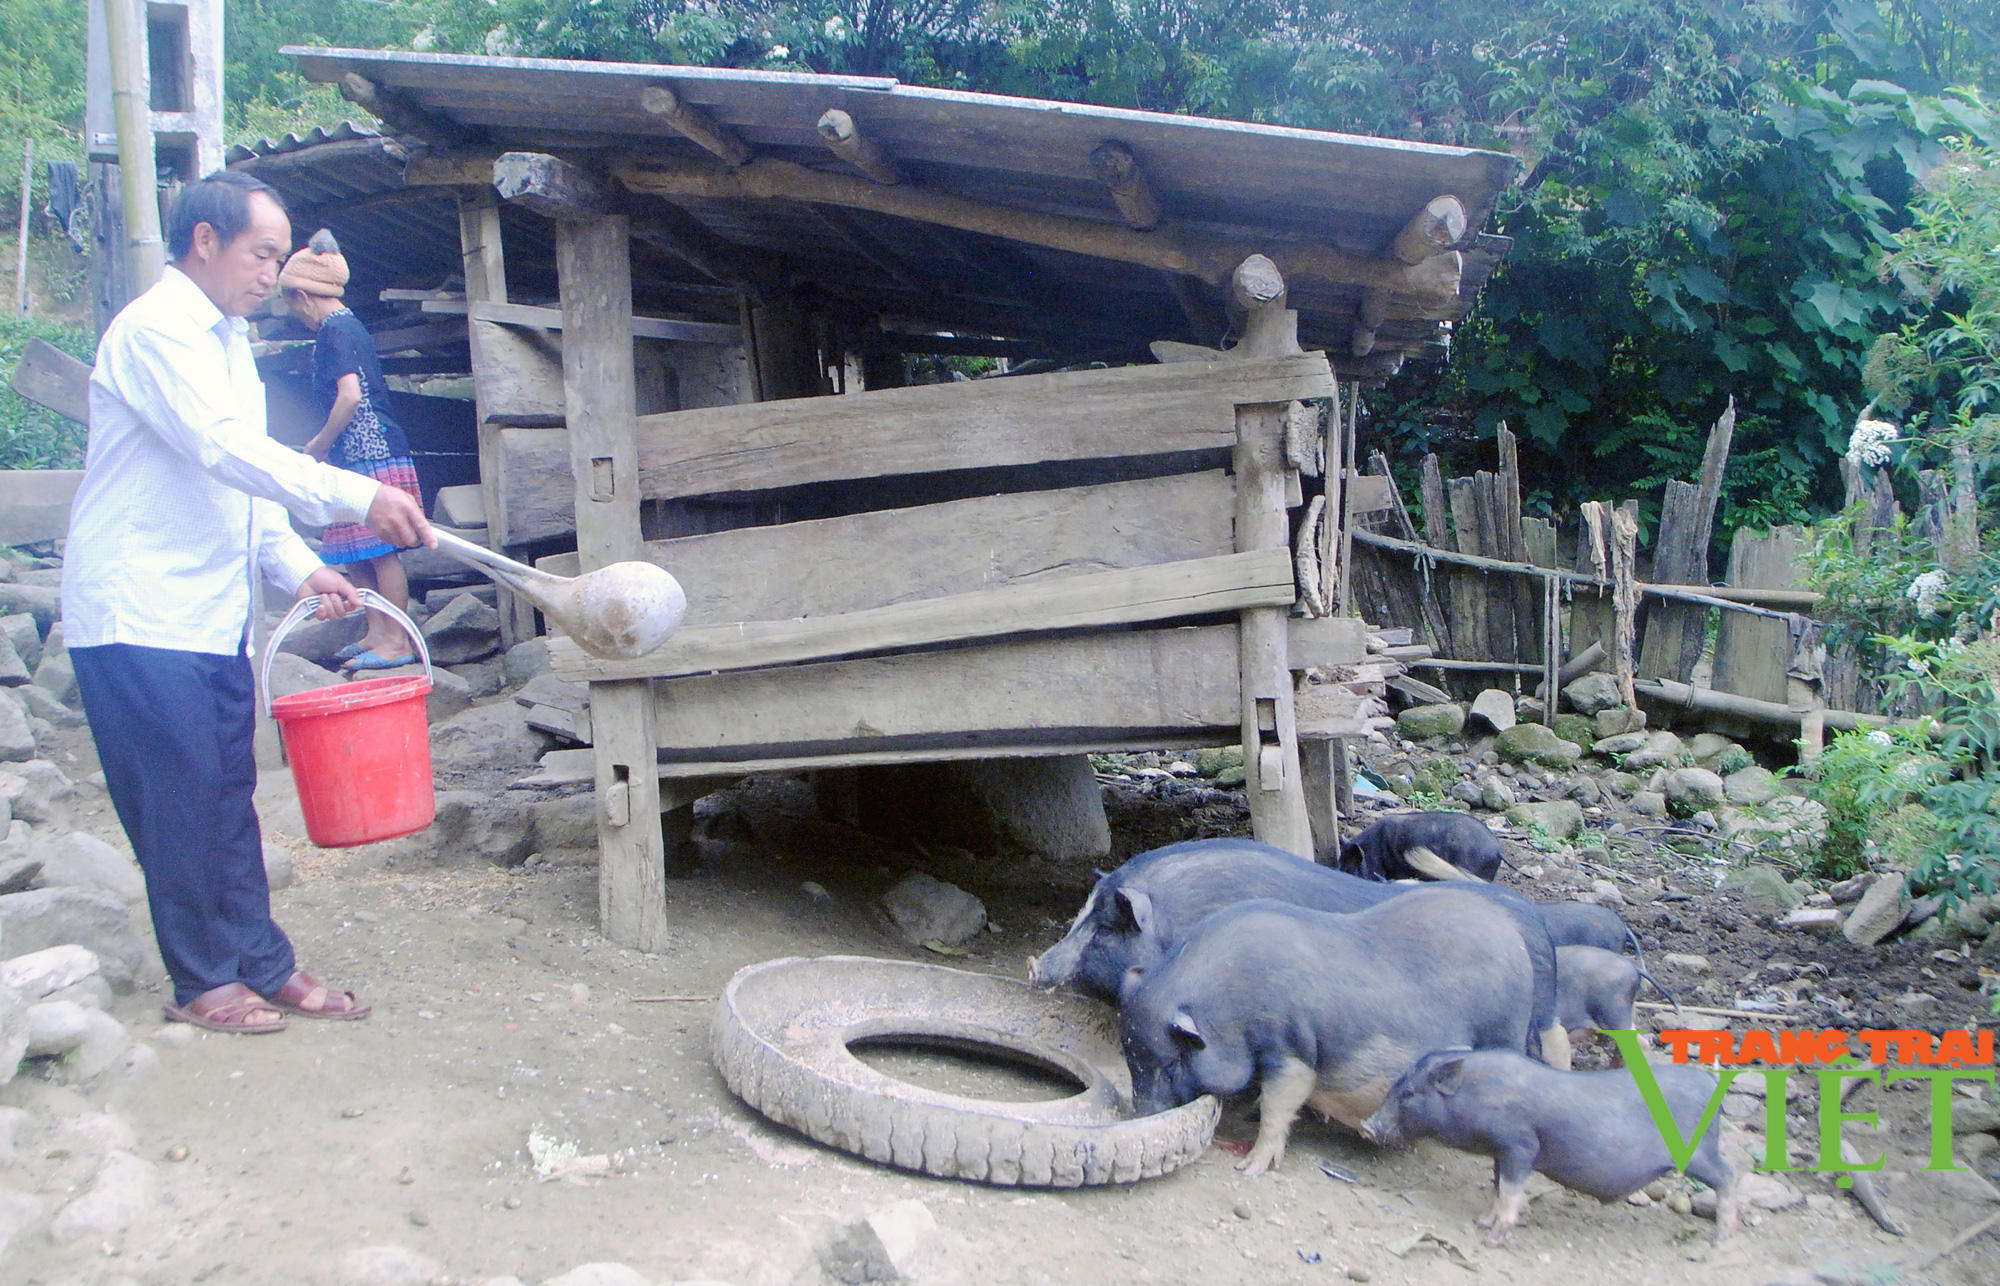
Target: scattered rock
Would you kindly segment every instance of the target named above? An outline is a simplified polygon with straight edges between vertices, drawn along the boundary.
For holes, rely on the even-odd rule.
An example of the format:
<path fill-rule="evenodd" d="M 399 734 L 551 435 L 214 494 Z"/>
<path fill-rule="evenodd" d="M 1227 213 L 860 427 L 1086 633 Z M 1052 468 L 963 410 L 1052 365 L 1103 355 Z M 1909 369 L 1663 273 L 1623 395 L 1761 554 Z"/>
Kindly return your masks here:
<path fill-rule="evenodd" d="M 34 685 L 42 689 L 58 702 L 69 704 L 78 698 L 73 664 L 66 649 L 47 647 L 34 673 Z"/>
<path fill-rule="evenodd" d="M 1702 731 L 1686 741 L 1685 746 L 1687 752 L 1698 765 L 1706 766 L 1708 762 L 1718 759 L 1730 749 L 1742 750 L 1740 746 L 1729 738 L 1720 734 Z"/>
<path fill-rule="evenodd" d="M 1864 872 L 1848 879 L 1829 886 L 1828 893 L 1835 905 L 1847 905 L 1859 900 L 1876 878 L 1872 872 Z"/>
<path fill-rule="evenodd" d="M 342 1286 L 427 1286 L 440 1272 L 439 1266 L 428 1258 L 400 1246 L 387 1245 L 353 1249 L 342 1255 L 338 1265 L 338 1279 Z"/>
<path fill-rule="evenodd" d="M 1451 785 L 1446 793 L 1449 797 L 1473 806 L 1483 806 L 1484 792 L 1481 785 L 1462 780 Z"/>
<path fill-rule="evenodd" d="M 4 632 L 0 632 L 0 686 L 14 687 L 29 684 L 33 671 L 26 665 L 13 646 L 12 638 Z"/>
<path fill-rule="evenodd" d="M 1665 817 L 1667 813 L 1667 800 L 1663 793 L 1650 790 L 1641 790 L 1634 792 L 1630 799 L 1630 805 L 1633 811 L 1641 815 L 1651 817 Z"/>
<path fill-rule="evenodd" d="M 1607 672 L 1595 671 L 1581 676 L 1563 687 L 1562 692 L 1574 709 L 1586 716 L 1594 716 L 1606 710 L 1621 706 L 1623 700 L 1615 676 Z"/>
<path fill-rule="evenodd" d="M 470 594 L 461 594 L 440 608 L 421 629 L 435 665 L 457 665 L 480 661 L 497 653 L 500 646 L 500 619 L 496 610 Z"/>
<path fill-rule="evenodd" d="M 4 634 L 19 659 L 30 672 L 38 665 L 43 649 L 41 633 L 33 616 L 26 614 L 0 615 L 0 634 Z"/>
<path fill-rule="evenodd" d="M 101 1240 L 118 1237 L 151 1212 L 157 1201 L 157 1180 L 152 1166 L 128 1151 L 115 1150 L 108 1153 L 88 1191 L 65 1206 L 50 1223 L 49 1237 L 60 1244 L 95 1238 Z"/>
<path fill-rule="evenodd" d="M 450 771 L 529 766 L 556 743 L 549 736 L 527 726 L 525 710 L 510 701 L 471 708 L 431 728 L 433 766 Z"/>
<path fill-rule="evenodd" d="M 1801 1204 L 1804 1200 L 1802 1194 L 1770 1175 L 1756 1171 L 1740 1174 L 1738 1181 L 1738 1194 L 1747 1205 L 1767 1211 L 1783 1210 Z"/>
<path fill-rule="evenodd" d="M 889 1204 L 862 1220 L 843 1228 L 820 1254 L 821 1265 L 829 1275 L 851 1286 L 871 1282 L 913 1279 L 920 1274 L 916 1260 L 925 1242 L 936 1234 L 936 1221 L 922 1201 L 906 1200 Z"/>
<path fill-rule="evenodd" d="M 1627 706 L 1619 705 L 1598 712 L 1592 719 L 1595 739 L 1604 739 L 1643 730 L 1646 723 L 1645 713 Z"/>
<path fill-rule="evenodd" d="M 1603 797 L 1603 790 L 1595 779 L 1581 775 L 1572 782 L 1570 792 L 1570 798 L 1583 807 L 1587 808 L 1601 804 Z"/>
<path fill-rule="evenodd" d="M 936 940 L 948 946 L 956 946 L 970 939 L 984 927 L 986 914 L 983 904 L 974 896 L 955 886 L 923 873 L 913 873 L 906 876 L 882 896 L 882 905 L 898 930 L 911 945 L 920 946 L 927 941 Z"/>
<path fill-rule="evenodd" d="M 293 879 L 293 859 L 289 849 L 266 838 L 262 844 L 262 853 L 268 888 L 279 891 L 290 886 Z"/>
<path fill-rule="evenodd" d="M 347 681 L 342 675 L 328 670 L 304 657 L 281 650 L 270 658 L 269 694 L 274 699 L 343 684 Z"/>
<path fill-rule="evenodd" d="M 1721 889 L 1735 894 L 1748 913 L 1761 918 L 1772 918 L 1785 915 L 1803 902 L 1803 896 L 1793 888 L 1782 873 L 1772 867 L 1760 864 L 1734 869 L 1723 880 Z"/>
<path fill-rule="evenodd" d="M 520 686 L 539 675 L 549 673 L 550 667 L 547 638 L 534 638 L 522 642 L 507 650 L 503 659 L 503 672 L 508 687 Z"/>
<path fill-rule="evenodd" d="M 1504 778 L 1494 775 L 1485 777 L 1478 785 L 1474 802 L 1490 811 L 1503 812 L 1515 806 L 1518 798 Z"/>
<path fill-rule="evenodd" d="M 472 699 L 476 701 L 493 696 L 503 691 L 505 684 L 504 667 L 497 658 L 492 660 L 451 666 L 449 671 L 465 681 Z"/>
<path fill-rule="evenodd" d="M 360 640 L 366 630 L 366 617 L 357 613 L 346 617 L 323 621 L 310 618 L 300 623 L 279 644 L 279 653 L 295 655 L 319 667 L 330 668 L 340 664 L 337 654 L 341 649 Z"/>
<path fill-rule="evenodd" d="M 1480 692 L 1471 703 L 1469 714 L 1471 718 L 1482 721 L 1497 732 L 1503 732 L 1518 723 L 1514 696 L 1509 692 L 1494 688 L 1489 688 Z"/>
<path fill-rule="evenodd" d="M 40 586 L 17 583 L 0 584 L 0 615 L 30 615 L 45 635 L 61 621 L 60 590 L 55 586 Z"/>
<path fill-rule="evenodd" d="M 650 1278 L 625 1264 L 613 1262 L 596 1262 L 582 1265 L 547 1281 L 543 1286 L 653 1286 Z"/>
<path fill-rule="evenodd" d="M 103 975 L 117 993 L 129 995 L 139 975 L 151 976 L 157 967 L 155 952 L 136 927 L 124 903 L 111 895 L 86 888 L 58 887 L 0 896 L 0 938 L 11 951 L 30 952 L 73 943 L 86 947 L 97 956 Z"/>
<path fill-rule="evenodd" d="M 1665 967 L 1697 975 L 1705 975 L 1711 972 L 1711 963 L 1705 955 L 1668 952 L 1661 956 L 1662 963 Z"/>
<path fill-rule="evenodd" d="M 1553 730 L 1560 739 L 1573 742 L 1581 746 L 1590 747 L 1598 738 L 1595 732 L 1593 721 L 1578 714 L 1559 714 L 1551 726 Z"/>
<path fill-rule="evenodd" d="M 1840 929 L 1846 915 L 1835 907 L 1801 906 L 1788 913 L 1780 923 L 1782 927 L 1815 932 L 1832 932 Z"/>
<path fill-rule="evenodd" d="M 1244 762 L 1241 744 L 1224 747 L 1197 749 L 1193 755 L 1193 762 L 1197 772 L 1204 776 L 1212 777 L 1229 768 L 1241 768 Z"/>
<path fill-rule="evenodd" d="M 24 705 L 31 719 L 38 717 L 58 725 L 72 725 L 82 722 L 82 716 L 40 687 L 31 685 L 4 690 Z"/>
<path fill-rule="evenodd" d="M 17 956 L 0 963 L 0 984 L 12 989 L 30 1000 L 38 1000 L 52 993 L 71 986 L 99 972 L 99 962 L 94 953 L 81 946 L 70 943 Z"/>
<path fill-rule="evenodd" d="M 1628 798 L 1641 788 L 1642 782 L 1636 775 L 1621 771 L 1612 771 L 1604 775 L 1602 782 L 1604 789 L 1621 798 Z"/>
<path fill-rule="evenodd" d="M 56 764 L 46 760 L 31 760 L 0 768 L 0 798 L 8 799 L 12 818 L 37 825 L 67 826 L 71 822 L 70 807 L 75 795 L 75 786 Z"/>
<path fill-rule="evenodd" d="M 1762 804 L 1774 798 L 1779 792 L 1775 776 L 1768 770 L 1756 764 L 1738 770 L 1724 779 L 1724 792 L 1728 803 L 1745 806 Z"/>
<path fill-rule="evenodd" d="M 1532 830 L 1538 826 L 1554 839 L 1568 839 L 1582 831 L 1583 819 L 1581 808 L 1573 799 L 1546 802 L 1517 804 L 1506 811 L 1506 819 L 1510 825 L 1523 830 Z"/>
<path fill-rule="evenodd" d="M 1677 817 L 1690 817 L 1697 812 L 1722 807 L 1725 797 L 1723 780 L 1716 774 L 1704 768 L 1695 767 L 1675 769 L 1667 774 L 1665 794 L 1669 809 Z"/>
<path fill-rule="evenodd" d="M 1456 736 L 1463 730 L 1466 720 L 1465 709 L 1455 704 L 1412 706 L 1401 712 L 1397 718 L 1398 730 L 1404 737 L 1416 740 Z"/>
<path fill-rule="evenodd" d="M 1503 759 L 1540 765 L 1566 771 L 1572 767 L 1583 750 L 1578 744 L 1559 738 L 1552 729 L 1540 724 L 1519 724 L 1500 733 L 1495 747 Z"/>
<path fill-rule="evenodd" d="M 1843 928 L 1843 934 L 1850 942 L 1865 946 L 1875 945 L 1902 925 L 1909 909 L 1909 898 L 1906 878 L 1899 872 L 1875 880 L 1860 897 Z"/>
<path fill-rule="evenodd" d="M 24 706 L 11 700 L 0 699 L 0 762 L 22 762 L 35 759 L 38 753 L 36 737 Z"/>
<path fill-rule="evenodd" d="M 426 698 L 426 711 L 429 722 L 434 726 L 452 718 L 470 707 L 474 698 L 473 686 L 463 677 L 451 670 L 435 666 L 431 671 L 432 687 Z M 370 672 L 368 677 L 377 678 L 423 675 L 424 671 L 420 662 L 406 666 Z"/>
<path fill-rule="evenodd" d="M 1685 748 L 1680 738 L 1670 731 L 1660 730 L 1647 735 L 1639 748 L 1628 753 L 1620 765 L 1625 770 L 1635 772 L 1681 764 L 1686 756 Z"/>
<path fill-rule="evenodd" d="M 513 792 L 490 794 L 473 791 L 451 790 L 436 793 L 436 817 L 428 829 L 401 842 L 417 856 L 440 865 L 491 865 L 510 868 L 520 866 L 539 847 L 535 838 L 535 804 Z M 594 810 L 595 794 L 578 796 Z M 591 840 L 595 839 L 593 810 Z"/>
<path fill-rule="evenodd" d="M 1615 882 L 1605 879 L 1592 880 L 1591 891 L 1599 905 L 1610 906 L 1621 906 L 1626 904 L 1626 899 Z"/>
<path fill-rule="evenodd" d="M 31 852 L 44 865 L 36 887 L 72 887 L 96 889 L 109 893 L 128 903 L 143 900 L 146 891 L 144 877 L 136 863 L 105 841 L 82 831 L 73 831 L 53 840 L 37 844 Z"/>
<path fill-rule="evenodd" d="M 1797 853 L 1807 853 L 1819 848 L 1826 836 L 1827 820 L 1825 807 L 1816 801 L 1781 793 L 1763 804 L 1744 808 L 1723 808 L 1719 814 L 1720 831 L 1726 837 L 1752 844 Z M 1740 844 L 1733 847 L 1740 853 L 1745 850 Z"/>

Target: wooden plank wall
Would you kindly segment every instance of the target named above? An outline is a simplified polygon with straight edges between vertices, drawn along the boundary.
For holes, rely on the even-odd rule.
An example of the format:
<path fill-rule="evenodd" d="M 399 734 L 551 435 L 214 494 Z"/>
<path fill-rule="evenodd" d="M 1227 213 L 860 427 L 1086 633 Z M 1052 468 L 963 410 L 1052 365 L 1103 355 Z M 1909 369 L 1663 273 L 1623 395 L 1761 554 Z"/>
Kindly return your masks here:
<path fill-rule="evenodd" d="M 1715 690 L 1782 704 L 1787 698 L 1786 670 L 1793 646 L 1784 622 L 1732 612 L 1722 612 L 1719 620 L 1712 685 Z M 1802 528 L 1782 525 L 1760 534 L 1743 528 L 1734 533 L 1726 582 L 1730 586 L 1789 588 L 1796 584 L 1796 560 L 1802 541 Z"/>

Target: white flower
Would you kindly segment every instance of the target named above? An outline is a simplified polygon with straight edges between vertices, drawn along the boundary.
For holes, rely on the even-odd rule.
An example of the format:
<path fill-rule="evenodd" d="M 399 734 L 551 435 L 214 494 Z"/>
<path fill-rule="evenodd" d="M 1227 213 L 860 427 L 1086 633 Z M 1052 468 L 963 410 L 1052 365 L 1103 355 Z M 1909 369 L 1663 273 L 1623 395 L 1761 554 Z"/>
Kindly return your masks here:
<path fill-rule="evenodd" d="M 824 24 L 824 32 L 827 38 L 833 40 L 842 39 L 846 31 L 846 25 L 843 18 L 839 15 L 835 15 L 828 18 Z"/>
<path fill-rule="evenodd" d="M 1890 458 L 1889 448 L 1898 438 L 1898 431 L 1893 424 L 1878 420 L 1860 419 L 1851 435 L 1847 453 L 1848 458 L 1858 465 L 1875 467 L 1887 464 Z"/>
<path fill-rule="evenodd" d="M 1906 597 L 1915 602 L 1920 616 L 1928 618 L 1937 616 L 1941 604 L 1940 599 L 1948 584 L 1948 574 L 1942 570 L 1934 569 L 1918 575 L 1906 590 Z"/>
<path fill-rule="evenodd" d="M 783 59 L 788 57 L 790 53 L 788 46 L 780 44 L 776 44 L 770 50 L 768 56 L 774 59 Z"/>
<path fill-rule="evenodd" d="M 1877 729 L 1870 731 L 1867 735 L 1867 739 L 1871 744 L 1882 747 L 1889 747 L 1894 745 L 1894 737 L 1887 730 Z"/>

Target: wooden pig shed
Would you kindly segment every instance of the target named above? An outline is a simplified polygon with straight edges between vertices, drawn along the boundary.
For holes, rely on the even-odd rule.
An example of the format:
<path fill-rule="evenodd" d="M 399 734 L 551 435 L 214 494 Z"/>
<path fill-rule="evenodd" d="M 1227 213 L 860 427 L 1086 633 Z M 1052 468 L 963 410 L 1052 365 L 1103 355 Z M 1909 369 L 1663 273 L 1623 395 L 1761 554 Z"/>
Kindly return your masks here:
<path fill-rule="evenodd" d="M 556 672 L 589 683 L 605 935 L 644 950 L 666 941 L 662 814 L 746 773 L 1241 743 L 1256 835 L 1306 855 L 1333 836 L 1325 737 L 1361 732 L 1355 707 L 1301 689 L 1305 670 L 1362 660 L 1360 621 L 1333 617 L 1337 525 L 1356 388 L 1444 345 L 1506 245 L 1480 231 L 1516 163 L 1492 152 L 913 87 L 875 78 L 294 47 L 301 69 L 375 114 L 402 153 L 408 197 L 456 202 L 464 290 L 385 292 L 467 324 L 478 406 L 480 482 L 490 540 L 561 572 L 643 557 L 671 569 L 691 600 L 683 632 L 640 661 L 606 664 L 552 639 Z"/>

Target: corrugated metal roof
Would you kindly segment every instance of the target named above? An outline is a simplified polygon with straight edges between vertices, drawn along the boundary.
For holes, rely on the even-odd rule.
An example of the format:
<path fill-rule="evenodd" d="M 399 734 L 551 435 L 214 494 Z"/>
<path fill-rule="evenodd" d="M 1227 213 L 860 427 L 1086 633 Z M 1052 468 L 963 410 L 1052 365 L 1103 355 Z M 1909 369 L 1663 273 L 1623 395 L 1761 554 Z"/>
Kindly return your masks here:
<path fill-rule="evenodd" d="M 381 132 L 369 125 L 346 119 L 330 129 L 317 126 L 303 136 L 289 132 L 280 139 L 261 138 L 253 144 L 238 144 L 229 149 L 224 161 L 231 165 L 254 158 L 281 155 L 327 143 L 381 137 Z"/>
<path fill-rule="evenodd" d="M 548 151 L 586 164 L 621 157 L 657 163 L 713 164 L 708 154 L 640 104 L 644 89 L 664 85 L 747 143 L 759 155 L 847 176 L 855 173 L 827 150 L 815 127 L 828 108 L 842 108 L 897 161 L 914 189 L 1122 227 L 1118 208 L 1091 172 L 1091 152 L 1113 138 L 1131 148 L 1170 221 L 1193 235 L 1278 245 L 1312 241 L 1351 256 L 1378 258 L 1412 215 L 1439 194 L 1458 196 L 1472 221 L 1459 298 L 1422 316 L 1393 318 L 1379 330 L 1381 343 L 1417 350 L 1439 338 L 1439 321 L 1463 314 L 1507 247 L 1506 239 L 1475 236 L 1515 171 L 1516 161 L 1503 153 L 1229 121 L 907 86 L 886 78 L 379 51 L 292 47 L 306 77 L 326 83 L 356 72 L 464 141 L 498 149 Z M 1188 277 L 1171 284 L 1156 270 L 862 209 L 827 207 L 793 199 L 669 197 L 719 237 L 782 259 L 791 283 L 863 306 L 925 316 L 937 324 L 995 331 L 1006 316 L 1039 314 L 1042 331 L 1189 339 L 1189 310 L 1223 315 L 1219 289 Z M 1361 287 L 1324 281 L 1293 281 L 1303 337 L 1343 353 L 1362 303 Z M 283 140 L 255 150 L 260 159 L 334 143 L 337 129 L 322 142 Z"/>

